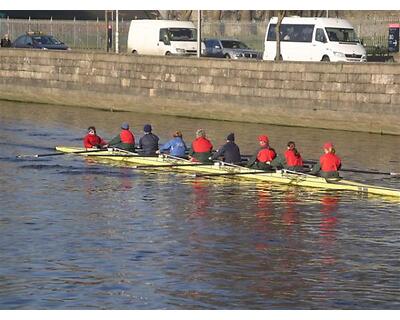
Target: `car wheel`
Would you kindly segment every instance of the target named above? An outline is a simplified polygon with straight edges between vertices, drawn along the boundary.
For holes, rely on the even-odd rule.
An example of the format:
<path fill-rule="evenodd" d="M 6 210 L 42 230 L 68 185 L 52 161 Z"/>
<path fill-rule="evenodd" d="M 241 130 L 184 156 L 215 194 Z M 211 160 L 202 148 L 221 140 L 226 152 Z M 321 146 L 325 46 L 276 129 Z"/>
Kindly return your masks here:
<path fill-rule="evenodd" d="M 330 60 L 329 56 L 324 55 L 321 60 L 321 61 L 326 62 L 330 62 Z"/>
<path fill-rule="evenodd" d="M 224 57 L 226 59 L 231 59 L 231 56 L 229 54 L 225 54 Z"/>
<path fill-rule="evenodd" d="M 138 52 L 135 50 L 133 50 L 132 53 L 134 55 L 138 55 Z"/>
<path fill-rule="evenodd" d="M 172 53 L 168 51 L 164 54 L 167 56 L 170 56 L 171 54 Z"/>

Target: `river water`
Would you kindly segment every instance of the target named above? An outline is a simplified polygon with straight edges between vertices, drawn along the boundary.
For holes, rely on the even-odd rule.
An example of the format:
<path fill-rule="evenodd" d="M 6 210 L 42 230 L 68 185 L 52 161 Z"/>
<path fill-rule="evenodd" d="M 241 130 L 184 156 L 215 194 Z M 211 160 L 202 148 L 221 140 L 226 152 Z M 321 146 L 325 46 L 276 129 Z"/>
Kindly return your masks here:
<path fill-rule="evenodd" d="M 95 125 L 99 135 L 108 140 L 118 132 L 121 123 L 127 120 L 138 138 L 144 123 L 151 123 L 161 142 L 167 141 L 174 130 L 181 129 L 188 144 L 192 140 L 196 129 L 205 128 L 215 147 L 222 144 L 228 133 L 235 132 L 237 142 L 243 153 L 252 153 L 257 147 L 256 136 L 267 133 L 275 150 L 282 152 L 288 140 L 295 140 L 305 159 L 317 159 L 321 152 L 321 145 L 328 140 L 333 140 L 345 166 L 386 171 L 400 171 L 399 137 L 372 134 L 191 119 L 143 114 L 0 101 L 0 201 L 0 309 L 400 309 L 400 202 L 378 197 L 367 198 L 348 192 L 327 192 L 302 188 L 290 188 L 240 179 L 220 178 L 193 178 L 191 174 L 152 170 L 138 170 L 116 165 L 106 165 L 76 156 L 60 156 L 17 159 L 17 154 L 37 154 L 53 152 L 55 145 L 79 146 L 88 125 Z M 400 188 L 400 179 L 377 176 L 342 173 L 346 177 L 368 183 Z"/>

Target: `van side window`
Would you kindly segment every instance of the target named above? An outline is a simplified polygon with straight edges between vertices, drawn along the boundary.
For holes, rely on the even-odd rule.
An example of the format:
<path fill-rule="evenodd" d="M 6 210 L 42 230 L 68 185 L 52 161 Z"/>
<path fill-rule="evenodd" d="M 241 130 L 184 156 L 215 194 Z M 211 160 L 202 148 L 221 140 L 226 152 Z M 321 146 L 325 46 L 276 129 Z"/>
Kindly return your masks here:
<path fill-rule="evenodd" d="M 315 40 L 321 42 L 326 43 L 327 41 L 327 40 L 324 33 L 323 29 L 319 28 L 316 30 L 315 39 Z"/>
<path fill-rule="evenodd" d="M 312 42 L 312 37 L 314 29 L 314 25 L 290 24 L 282 24 L 280 32 L 280 40 L 286 42 Z M 275 35 L 276 24 L 270 24 L 267 37 L 267 41 L 276 41 L 276 33 Z"/>

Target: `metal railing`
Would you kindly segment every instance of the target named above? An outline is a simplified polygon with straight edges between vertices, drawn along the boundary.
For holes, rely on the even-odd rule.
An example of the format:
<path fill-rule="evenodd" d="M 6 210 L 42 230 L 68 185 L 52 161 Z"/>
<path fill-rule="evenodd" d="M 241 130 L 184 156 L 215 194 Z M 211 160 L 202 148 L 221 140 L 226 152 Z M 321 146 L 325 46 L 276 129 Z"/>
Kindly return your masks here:
<path fill-rule="evenodd" d="M 106 25 L 104 21 L 100 20 L 95 21 L 79 20 L 46 20 L 14 19 L 2 18 L 0 21 L 0 35 L 9 34 L 11 40 L 28 31 L 39 31 L 53 35 L 74 49 L 89 50 L 106 50 Z M 263 50 L 263 46 L 267 21 L 261 21 L 247 22 L 239 21 L 206 21 L 202 23 L 202 37 L 234 38 L 243 41 L 251 47 L 258 50 Z M 350 21 L 353 25 L 360 38 L 366 46 L 387 46 L 388 27 L 389 23 L 398 22 L 395 18 L 389 17 L 385 19 L 367 18 Z M 119 52 L 126 52 L 129 26 L 129 21 L 119 21 Z M 115 21 L 112 20 L 113 30 L 115 30 Z"/>

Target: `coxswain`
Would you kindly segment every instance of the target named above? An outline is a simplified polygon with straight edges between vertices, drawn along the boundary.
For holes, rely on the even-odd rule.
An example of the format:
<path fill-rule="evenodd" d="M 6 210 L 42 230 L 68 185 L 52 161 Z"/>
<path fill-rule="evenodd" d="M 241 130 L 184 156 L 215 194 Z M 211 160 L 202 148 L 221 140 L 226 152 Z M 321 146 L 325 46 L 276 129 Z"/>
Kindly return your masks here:
<path fill-rule="evenodd" d="M 94 126 L 90 126 L 87 130 L 87 133 L 83 140 L 83 144 L 85 148 L 89 149 L 90 148 L 97 148 L 99 149 L 107 146 L 107 142 L 101 138 L 101 137 L 96 134 L 96 130 Z"/>
<path fill-rule="evenodd" d="M 311 174 L 315 174 L 325 178 L 340 178 L 339 173 L 341 166 L 341 160 L 335 153 L 334 145 L 330 142 L 326 142 L 323 146 L 324 154 L 320 158 L 318 163 L 314 165 L 311 171 Z"/>
<path fill-rule="evenodd" d="M 144 133 L 144 134 L 139 140 L 139 148 L 142 148 L 141 153 L 145 156 L 156 156 L 157 152 L 159 148 L 159 137 L 156 135 L 152 133 L 152 127 L 150 124 L 146 124 L 143 129 Z"/>
<path fill-rule="evenodd" d="M 189 153 L 189 157 L 191 161 L 196 162 L 209 163 L 213 162 L 209 159 L 212 155 L 213 144 L 206 138 L 206 132 L 202 129 L 198 129 L 196 132 L 196 139 L 192 142 L 191 147 Z"/>
<path fill-rule="evenodd" d="M 167 152 L 172 156 L 186 159 L 187 157 L 186 153 L 188 149 L 183 139 L 183 136 L 181 131 L 177 131 L 173 134 L 173 138 L 164 144 L 160 148 L 158 152 L 159 153 L 163 153 Z"/>
<path fill-rule="evenodd" d="M 303 160 L 301 156 L 296 147 L 295 142 L 291 141 L 289 141 L 287 145 L 287 149 L 284 154 L 285 159 L 285 163 L 284 165 L 285 169 L 296 171 L 303 171 L 303 167 L 304 165 Z"/>
<path fill-rule="evenodd" d="M 241 163 L 241 159 L 240 150 L 236 143 L 235 142 L 234 143 L 235 139 L 234 133 L 230 133 L 227 137 L 226 139 L 226 143 L 219 149 L 215 152 L 211 158 L 211 160 L 216 160 L 220 158 L 225 162 L 235 164 L 239 164 Z"/>
<path fill-rule="evenodd" d="M 269 140 L 268 136 L 264 135 L 260 135 L 258 138 L 260 148 L 255 155 L 248 160 L 247 167 L 257 169 L 268 171 L 274 171 L 274 165 L 273 161 L 276 157 L 276 153 L 274 149 L 269 146 Z"/>
<path fill-rule="evenodd" d="M 130 128 L 128 123 L 124 122 L 121 126 L 121 132 L 116 136 L 109 142 L 109 146 L 112 147 L 125 150 L 127 151 L 134 152 L 135 150 L 135 138 L 134 134 L 130 131 Z"/>

